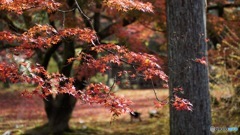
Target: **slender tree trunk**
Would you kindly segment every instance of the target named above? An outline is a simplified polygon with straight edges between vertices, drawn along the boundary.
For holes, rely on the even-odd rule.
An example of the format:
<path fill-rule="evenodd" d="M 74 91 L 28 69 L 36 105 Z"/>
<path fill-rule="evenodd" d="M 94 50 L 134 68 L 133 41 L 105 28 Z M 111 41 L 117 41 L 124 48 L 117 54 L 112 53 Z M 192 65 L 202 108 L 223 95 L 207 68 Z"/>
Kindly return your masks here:
<path fill-rule="evenodd" d="M 184 88 L 184 94 L 180 96 L 189 100 L 193 105 L 193 112 L 183 111 L 178 111 L 170 105 L 170 135 L 207 135 L 211 134 L 210 130 L 211 122 L 210 101 L 208 81 L 208 71 L 207 66 L 194 61 L 197 58 L 207 57 L 207 48 L 205 40 L 206 36 L 205 0 L 167 0 L 167 12 L 168 46 L 169 74 L 169 79 L 170 97 L 174 96 L 173 95 L 173 88 L 180 87 Z"/>

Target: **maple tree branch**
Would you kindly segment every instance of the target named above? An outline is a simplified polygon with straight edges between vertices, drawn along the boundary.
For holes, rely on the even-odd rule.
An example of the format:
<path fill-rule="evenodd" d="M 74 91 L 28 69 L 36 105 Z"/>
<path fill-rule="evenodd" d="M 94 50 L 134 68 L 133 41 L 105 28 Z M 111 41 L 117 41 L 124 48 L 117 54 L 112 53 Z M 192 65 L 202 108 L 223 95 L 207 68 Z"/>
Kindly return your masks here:
<path fill-rule="evenodd" d="M 75 0 L 75 4 L 76 4 L 78 10 L 85 18 L 86 19 L 89 21 L 91 21 L 91 20 L 83 11 L 79 5 L 77 1 L 78 0 Z"/>
<path fill-rule="evenodd" d="M 140 64 L 136 64 L 130 63 L 125 60 L 120 58 L 119 60 L 125 63 L 125 64 L 137 66 Z M 103 48 L 102 47 L 103 50 L 111 54 L 116 55 L 118 54 L 113 52 L 113 51 Z M 97 46 L 92 40 L 92 44 L 96 47 Z"/>
<path fill-rule="evenodd" d="M 76 8 L 71 8 L 73 9 L 65 10 L 57 9 L 57 11 L 65 13 L 74 11 Z"/>
<path fill-rule="evenodd" d="M 79 5 L 77 1 L 78 0 L 75 0 L 75 3 L 77 6 L 78 11 L 82 14 L 82 17 L 83 15 L 88 22 L 89 22 L 91 29 L 96 31 L 96 29 L 94 29 L 94 26 L 91 20 L 83 11 Z M 130 63 L 125 60 L 121 58 L 119 58 L 119 60 L 129 65 L 131 65 L 134 69 L 136 73 L 137 71 L 135 67 L 135 66 L 139 66 L 139 64 Z M 97 44 L 95 44 L 95 43 L 92 39 L 91 41 L 92 45 L 96 47 L 97 46 L 101 44 L 98 38 L 98 35 L 95 33 Z M 103 48 L 102 48 L 103 50 L 111 54 L 116 55 L 118 54 L 113 52 L 113 51 Z M 134 19 L 134 20 L 124 24 L 125 26 L 130 24 L 136 21 L 136 19 Z M 114 85 L 116 83 L 114 82 L 111 88 L 111 90 Z M 112 25 L 107 28 L 110 29 Z M 155 97 L 159 100 L 157 101 L 161 101 L 157 98 L 159 97 Z M 155 88 L 154 90 L 154 91 L 156 95 Z M 97 17 L 100 17 L 100 13 L 99 15 Z M 100 18 L 96 18 L 98 19 Z"/>
<path fill-rule="evenodd" d="M 83 11 L 77 1 L 78 0 L 75 0 L 75 3 L 80 14 L 83 16 L 84 20 L 86 20 L 86 22 L 85 22 L 87 26 L 91 27 L 94 31 L 94 27 L 93 24 L 91 20 L 92 19 L 88 17 Z"/>
<path fill-rule="evenodd" d="M 116 75 L 114 78 L 114 81 L 110 88 L 109 92 L 107 93 L 108 95 L 109 97 L 111 92 L 112 91 L 114 86 L 116 82 Z"/>
<path fill-rule="evenodd" d="M 70 77 L 71 73 L 71 71 L 73 63 L 69 63 L 68 60 L 69 58 L 73 58 L 75 56 L 75 52 L 74 45 L 75 44 L 73 40 L 69 42 L 64 42 L 64 58 L 63 62 L 64 66 L 62 66 L 60 70 L 62 74 L 66 75 L 64 76 Z"/>
<path fill-rule="evenodd" d="M 157 95 L 156 90 L 154 86 L 153 79 L 151 79 L 151 81 L 154 93 L 155 97 L 158 102 L 163 102 L 170 98 L 170 96 L 168 96 L 164 99 L 160 100 Z M 168 103 L 167 101 L 166 103 Z"/>
<path fill-rule="evenodd" d="M 85 14 L 79 5 L 77 1 L 78 0 L 75 0 L 75 3 L 77 6 L 78 11 L 84 16 L 87 21 L 89 21 L 90 25 L 91 25 L 91 29 L 94 30 L 95 30 L 90 18 Z M 103 48 L 104 50 L 112 54 L 116 55 L 117 54 L 107 49 Z M 98 45 L 100 45 L 101 44 L 98 38 L 98 36 L 99 35 L 95 34 Z M 127 64 L 133 65 L 131 64 L 133 63 L 130 63 L 122 59 L 120 59 L 121 61 Z M 92 41 L 92 45 L 97 46 L 92 39 L 91 43 Z"/>
<path fill-rule="evenodd" d="M 1 13 L 0 12 L 1 16 L 0 14 L 0 19 L 4 20 L 12 31 L 19 33 L 24 33 L 25 31 L 25 30 L 18 27 L 14 25 L 13 21 L 9 19 L 6 15 L 7 14 Z"/>
<path fill-rule="evenodd" d="M 116 80 L 114 77 L 114 81 L 111 87 L 110 86 L 110 90 L 112 90 L 115 84 Z"/>
<path fill-rule="evenodd" d="M 94 21 L 94 28 L 96 32 L 99 32 L 100 26 L 101 13 L 99 12 L 95 12 L 93 17 Z M 102 7 L 101 3 L 97 2 L 96 3 L 96 8 L 99 9 Z"/>
<path fill-rule="evenodd" d="M 62 43 L 63 42 L 60 42 L 55 45 L 51 46 L 52 47 L 48 49 L 41 64 L 44 68 L 45 69 L 47 69 L 50 59 L 55 51 L 57 50 Z M 54 22 L 55 21 L 50 21 L 50 25 L 56 30 L 57 30 L 55 25 Z"/>
<path fill-rule="evenodd" d="M 99 37 L 101 38 L 99 39 L 103 39 L 113 34 L 113 32 L 110 32 L 110 30 L 112 27 L 113 26 L 116 24 L 117 24 L 118 21 L 113 23 L 112 24 L 108 26 L 100 32 L 98 32 L 99 28 L 98 29 L 99 25 L 98 27 L 98 21 L 97 21 L 96 20 L 97 19 L 99 19 L 101 15 L 99 14 L 101 13 L 95 13 L 94 18 L 95 19 L 94 22 L 94 25 L 93 22 L 92 23 L 91 18 L 86 15 L 81 8 L 77 1 L 78 0 L 75 0 L 75 3 L 80 14 L 86 19 L 83 19 L 87 21 L 87 23 L 85 24 L 90 25 L 88 26 L 92 28 L 91 29 L 96 31 L 97 32 L 99 33 L 97 34 L 96 35 L 97 39 L 96 39 L 99 45 L 100 43 L 100 42 L 98 38 Z M 132 21 L 128 22 L 128 23 L 123 25 L 123 26 L 127 26 L 127 25 L 131 24 L 137 20 L 135 19 Z M 97 5 L 97 7 L 101 7 L 101 5 Z M 96 22 L 95 24 L 95 22 L 95 20 Z M 99 36 L 97 36 L 98 34 Z"/>
<path fill-rule="evenodd" d="M 44 59 L 41 65 L 46 69 L 47 69 L 50 59 L 53 54 L 58 48 L 61 44 L 61 42 L 59 43 L 55 45 L 54 45 L 49 49 L 48 50 L 45 55 Z"/>
<path fill-rule="evenodd" d="M 63 63 L 63 59 L 60 54 L 56 51 L 55 50 L 55 54 L 54 52 L 52 56 L 53 58 L 56 62 L 58 67 L 58 69 L 60 69 Z"/>
<path fill-rule="evenodd" d="M 66 13 L 74 11 L 76 8 L 73 8 L 69 10 L 64 10 L 58 9 L 56 10 L 63 13 L 63 20 L 62 24 L 63 26 L 61 27 L 65 28 L 65 20 L 66 16 L 65 18 L 66 14 Z"/>
<path fill-rule="evenodd" d="M 151 81 L 153 89 L 155 96 L 156 100 L 160 102 L 161 102 L 157 95 L 156 90 L 154 86 L 154 83 L 152 79 L 151 80 Z"/>
<path fill-rule="evenodd" d="M 93 24 L 91 20 L 83 11 L 79 5 L 77 1 L 78 0 L 75 0 L 75 5 L 76 3 L 77 8 L 80 13 L 85 19 L 83 20 L 86 20 L 89 24 L 92 30 L 96 31 Z M 96 40 L 99 45 L 100 43 L 100 42 L 98 38 L 98 35 L 95 33 Z"/>

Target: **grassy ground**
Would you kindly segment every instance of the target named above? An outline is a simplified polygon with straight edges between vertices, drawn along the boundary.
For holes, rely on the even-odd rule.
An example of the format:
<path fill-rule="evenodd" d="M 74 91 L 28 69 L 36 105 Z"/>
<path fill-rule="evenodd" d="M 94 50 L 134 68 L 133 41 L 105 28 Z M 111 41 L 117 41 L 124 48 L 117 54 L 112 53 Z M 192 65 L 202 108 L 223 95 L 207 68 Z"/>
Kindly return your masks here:
<path fill-rule="evenodd" d="M 98 105 L 94 105 L 90 106 L 85 104 L 83 104 L 79 101 L 77 104 L 70 122 L 73 132 L 65 134 L 72 135 L 164 135 L 169 133 L 169 113 L 168 106 L 158 110 L 161 114 L 159 118 L 149 118 L 149 110 L 155 110 L 153 103 L 155 99 L 154 94 L 152 90 L 122 90 L 117 92 L 118 95 L 123 95 L 127 98 L 131 99 L 134 103 L 132 107 L 135 110 L 142 113 L 142 123 L 137 120 L 130 122 L 130 118 L 129 114 L 124 114 L 115 120 L 111 122 L 111 115 L 107 109 L 103 107 Z M 16 91 L 18 88 L 12 88 L 9 90 L 0 90 L 0 135 L 7 131 L 11 132 L 13 134 L 25 134 L 26 132 L 31 133 L 35 133 L 42 129 L 41 127 L 46 121 L 42 100 L 38 97 L 31 99 L 23 97 L 22 98 L 20 93 Z M 235 126 L 240 126 L 240 120 L 239 115 L 231 115 L 231 106 L 224 103 L 219 104 L 212 107 L 213 125 L 218 127 Z M 219 100 L 221 96 L 229 96 L 229 92 L 222 90 L 216 90 L 210 93 Z M 168 95 L 168 90 L 158 90 L 158 94 L 159 98 L 166 98 Z"/>

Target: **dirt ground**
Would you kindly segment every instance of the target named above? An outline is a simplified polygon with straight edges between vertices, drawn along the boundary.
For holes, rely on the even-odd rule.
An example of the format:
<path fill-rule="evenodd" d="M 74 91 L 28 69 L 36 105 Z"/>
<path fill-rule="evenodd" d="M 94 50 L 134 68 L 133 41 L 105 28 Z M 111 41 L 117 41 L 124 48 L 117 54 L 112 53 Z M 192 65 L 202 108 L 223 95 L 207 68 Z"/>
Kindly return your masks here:
<path fill-rule="evenodd" d="M 70 124 L 74 129 L 82 128 L 84 129 L 90 127 L 94 129 L 100 126 L 102 128 L 107 130 L 103 132 L 115 132 L 113 130 L 119 129 L 117 125 L 125 125 L 126 127 L 140 125 L 145 122 L 145 124 L 154 123 L 156 119 L 149 119 L 149 110 L 157 110 L 154 107 L 153 101 L 155 101 L 155 96 L 152 90 L 119 90 L 117 93 L 118 95 L 123 96 L 133 101 L 133 105 L 130 107 L 135 111 L 140 111 L 143 122 L 141 123 L 136 120 L 131 123 L 129 114 L 124 114 L 115 120 L 112 120 L 111 114 L 109 110 L 101 105 L 93 105 L 83 104 L 79 99 L 74 110 Z M 44 106 L 41 97 L 28 98 L 21 96 L 21 92 L 14 90 L 9 91 L 1 91 L 0 96 L 0 134 L 10 130 L 14 134 L 24 134 L 25 131 L 42 125 L 47 122 L 46 117 L 44 110 Z M 168 90 L 158 90 L 158 94 L 159 98 L 166 98 L 168 94 Z M 167 107 L 163 111 L 163 113 L 166 113 Z"/>
<path fill-rule="evenodd" d="M 79 100 L 76 105 L 70 121 L 70 125 L 73 130 L 71 133 L 65 133 L 68 135 L 161 135 L 169 134 L 169 108 L 170 107 L 166 106 L 160 109 L 155 109 L 153 103 L 156 99 L 153 90 L 147 89 L 149 90 L 120 90 L 115 93 L 120 96 L 124 96 L 129 99 L 133 101 L 132 109 L 141 113 L 142 123 L 137 120 L 130 122 L 130 114 L 124 114 L 119 117 L 115 120 L 112 120 L 110 111 L 106 108 L 100 105 L 92 105 L 84 104 Z M 37 134 L 41 130 L 42 130 L 41 126 L 47 122 L 43 103 L 41 97 L 27 98 L 21 96 L 21 92 L 16 88 L 12 88 L 8 90 L 0 90 L 0 134 L 7 133 L 8 131 L 11 135 L 28 134 Z M 229 115 L 234 108 L 233 104 L 228 104 L 219 102 L 219 105 L 212 105 L 212 125 L 220 127 L 231 126 L 240 126 L 240 119 L 238 114 L 234 115 Z M 219 101 L 221 97 L 229 97 L 232 93 L 228 91 L 224 90 L 215 90 L 211 91 L 211 95 L 216 97 Z M 165 99 L 168 95 L 168 90 L 160 89 L 156 91 L 159 99 Z M 149 118 L 149 111 L 156 110 L 160 112 L 160 118 Z"/>

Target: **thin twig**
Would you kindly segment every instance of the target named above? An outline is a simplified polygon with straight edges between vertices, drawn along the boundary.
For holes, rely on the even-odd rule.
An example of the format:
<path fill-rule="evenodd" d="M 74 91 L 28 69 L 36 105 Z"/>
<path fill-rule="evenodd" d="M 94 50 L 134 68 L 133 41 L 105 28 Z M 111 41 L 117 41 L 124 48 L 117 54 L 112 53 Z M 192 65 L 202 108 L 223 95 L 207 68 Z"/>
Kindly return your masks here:
<path fill-rule="evenodd" d="M 93 24 L 91 20 L 83 11 L 79 5 L 77 1 L 78 0 L 75 0 L 75 3 L 79 12 L 83 15 L 88 22 L 89 22 L 91 29 L 95 31 Z M 101 44 L 98 38 L 98 36 L 95 32 L 96 42 L 97 40 L 97 45 L 95 44 L 93 40 L 91 40 L 92 45 L 96 47 L 96 46 Z M 139 64 L 134 64 L 130 63 L 125 60 L 120 58 L 119 60 L 129 65 L 135 66 L 139 66 Z M 116 55 L 116 53 L 115 53 L 110 50 L 103 48 L 102 47 L 103 50 L 114 55 Z"/>
<path fill-rule="evenodd" d="M 75 0 L 75 3 L 79 12 L 89 21 L 91 22 L 91 20 L 83 11 L 79 5 L 77 1 L 78 0 Z"/>
<path fill-rule="evenodd" d="M 62 26 L 64 30 L 65 26 L 65 12 L 63 12 L 63 20 L 62 25 L 64 26 Z"/>
<path fill-rule="evenodd" d="M 154 86 L 153 80 L 151 78 L 151 81 L 153 89 L 155 96 L 156 100 L 160 102 L 161 102 L 158 97 L 156 91 L 155 87 Z"/>
<path fill-rule="evenodd" d="M 159 99 L 157 95 L 156 90 L 154 86 L 153 80 L 151 78 L 151 81 L 153 89 L 155 96 L 155 97 L 158 102 L 162 102 L 168 99 L 169 97 L 169 96 L 162 100 Z M 168 103 L 168 102 L 167 101 L 167 103 Z"/>
<path fill-rule="evenodd" d="M 94 25 L 93 24 L 91 20 L 83 11 L 79 5 L 77 1 L 78 0 L 75 0 L 75 5 L 76 3 L 77 8 L 81 15 L 85 17 L 85 19 L 89 22 L 91 29 L 95 31 Z M 95 34 L 96 40 L 98 44 L 101 44 L 96 33 Z"/>
<path fill-rule="evenodd" d="M 116 75 L 114 78 L 114 81 L 111 87 L 110 88 L 110 92 L 112 90 L 116 82 Z"/>
<path fill-rule="evenodd" d="M 126 64 L 128 64 L 134 66 L 139 66 L 139 64 L 134 64 L 130 63 L 125 60 L 121 58 L 119 60 L 125 63 Z M 104 48 L 100 48 L 107 52 L 114 55 L 118 55 L 117 54 L 110 50 Z M 93 39 L 91 42 L 94 47 L 98 46 L 94 43 Z"/>
<path fill-rule="evenodd" d="M 63 18 L 62 27 L 65 28 L 65 20 L 66 16 L 65 18 L 67 12 L 71 12 L 75 10 L 77 8 L 75 8 L 68 10 L 64 10 L 58 9 L 56 10 L 63 13 Z"/>
<path fill-rule="evenodd" d="M 74 11 L 76 8 L 72 8 L 74 9 L 66 10 L 57 9 L 57 11 L 65 13 L 68 12 Z"/>
<path fill-rule="evenodd" d="M 91 20 L 83 11 L 79 5 L 77 1 L 78 0 L 75 0 L 75 3 L 79 12 L 80 12 L 80 15 L 81 13 L 84 18 L 85 16 L 85 19 L 89 22 L 91 29 L 95 31 L 93 24 Z M 127 64 L 132 66 L 135 71 L 137 72 L 137 68 L 136 70 L 135 66 L 139 66 L 139 64 L 136 64 L 130 63 L 125 60 L 121 58 L 119 60 Z M 101 44 L 96 33 L 95 33 L 97 44 L 95 44 L 95 43 L 92 39 L 91 42 L 94 47 L 95 47 Z M 157 94 L 154 87 L 153 80 L 151 79 L 153 85 L 153 89 L 157 100 L 160 102 L 162 102 L 157 96 Z M 103 50 L 111 54 L 115 55 L 117 54 L 112 51 L 104 48 L 102 48 Z M 110 89 L 109 94 L 115 84 L 115 80 L 116 81 L 115 79 L 111 87 L 110 88 Z M 158 66 L 157 68 L 159 68 Z"/>

